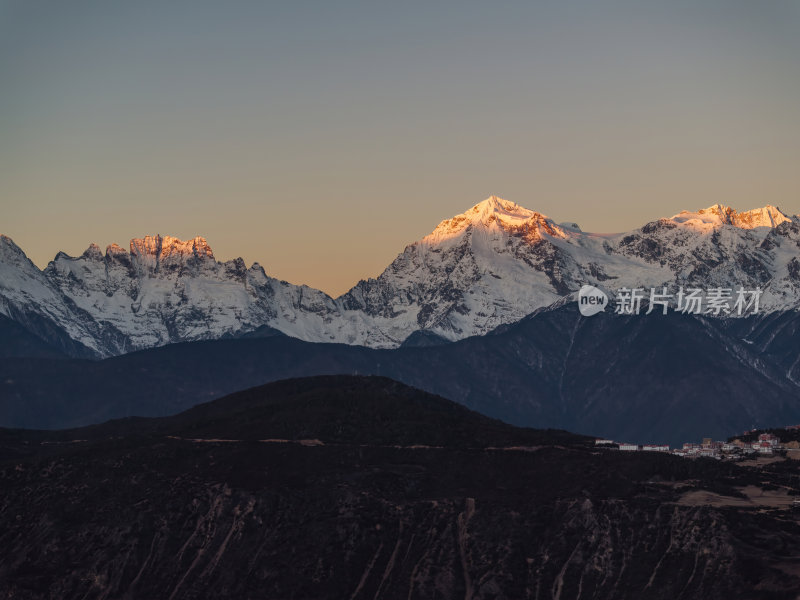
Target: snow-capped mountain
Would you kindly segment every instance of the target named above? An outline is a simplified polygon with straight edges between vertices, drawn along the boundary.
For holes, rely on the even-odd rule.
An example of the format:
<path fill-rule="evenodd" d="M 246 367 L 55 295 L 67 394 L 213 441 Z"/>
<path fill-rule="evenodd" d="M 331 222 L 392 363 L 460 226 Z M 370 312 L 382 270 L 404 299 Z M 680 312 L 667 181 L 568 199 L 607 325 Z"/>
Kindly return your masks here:
<path fill-rule="evenodd" d="M 68 297 L 33 264 L 19 247 L 8 236 L 0 235 L 0 313 L 19 323 L 53 346 L 72 356 L 90 356 L 103 355 L 106 340 L 102 326 L 90 315 L 82 311 L 70 301 Z"/>
<path fill-rule="evenodd" d="M 800 250 L 800 221 L 771 206 L 741 213 L 719 205 L 693 213 L 683 212 L 670 218 L 651 222 L 634 231 L 620 234 L 585 233 L 574 223 L 558 224 L 544 215 L 493 196 L 464 213 L 441 223 L 431 234 L 409 247 L 376 279 L 361 282 L 342 298 L 347 308 L 409 322 L 413 316 L 419 329 L 431 330 L 450 340 L 484 333 L 500 325 L 517 320 L 578 290 L 585 283 L 613 290 L 621 288 L 675 286 L 764 288 L 761 309 L 774 310 L 795 306 L 800 298 Z"/>
<path fill-rule="evenodd" d="M 674 286 L 762 288 L 761 311 L 794 308 L 800 299 L 800 220 L 770 206 L 741 213 L 720 205 L 655 221 L 633 231 L 619 234 L 586 233 L 576 223 L 561 223 L 509 201 L 491 197 L 461 214 L 440 223 L 430 235 L 406 247 L 378 278 L 365 280 L 337 299 L 309 287 L 293 285 L 268 276 L 257 262 L 248 268 L 241 258 L 219 263 L 204 238 L 183 241 L 165 235 L 131 240 L 128 250 L 112 244 L 104 253 L 94 243 L 78 258 L 61 253 L 41 272 L 7 236 L 0 238 L 0 311 L 46 339 L 62 331 L 60 346 L 72 354 L 107 356 L 174 342 L 237 336 L 265 326 L 307 341 L 350 343 L 380 348 L 396 347 L 417 331 L 451 340 L 482 334 L 558 302 L 587 283 L 607 288 Z"/>
<path fill-rule="evenodd" d="M 94 244 L 78 258 L 61 253 L 44 269 L 43 276 L 77 307 L 118 335 L 115 345 L 100 351 L 113 354 L 175 342 L 226 337 L 250 331 L 264 325 L 270 325 L 296 337 L 318 341 L 336 341 L 331 332 L 343 329 L 331 326 L 330 314 L 337 315 L 338 308 L 333 300 L 322 292 L 303 286 L 294 286 L 267 276 L 258 262 L 247 268 L 241 258 L 219 263 L 207 242 L 201 236 L 188 241 L 157 235 L 131 240 L 129 252 L 113 244 L 104 253 Z"/>

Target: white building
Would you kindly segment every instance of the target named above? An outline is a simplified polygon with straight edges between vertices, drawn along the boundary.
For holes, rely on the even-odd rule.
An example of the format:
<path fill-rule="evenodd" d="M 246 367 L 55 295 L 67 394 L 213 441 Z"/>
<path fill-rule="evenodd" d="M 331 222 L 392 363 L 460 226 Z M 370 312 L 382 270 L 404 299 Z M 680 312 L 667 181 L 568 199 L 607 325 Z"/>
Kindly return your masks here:
<path fill-rule="evenodd" d="M 757 450 L 760 454 L 769 455 L 773 454 L 773 446 L 767 441 L 763 441 L 756 444 L 758 444 Z"/>
<path fill-rule="evenodd" d="M 619 445 L 619 450 L 624 451 L 638 451 L 640 450 L 640 446 L 635 444 L 630 444 L 622 443 L 620 444 Z"/>

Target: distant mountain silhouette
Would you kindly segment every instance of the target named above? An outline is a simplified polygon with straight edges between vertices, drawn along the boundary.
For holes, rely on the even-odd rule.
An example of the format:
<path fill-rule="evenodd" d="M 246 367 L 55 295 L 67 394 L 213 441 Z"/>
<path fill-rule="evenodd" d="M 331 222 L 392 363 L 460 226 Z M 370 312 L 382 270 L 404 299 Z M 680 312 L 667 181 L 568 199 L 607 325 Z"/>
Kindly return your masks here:
<path fill-rule="evenodd" d="M 126 416 L 165 416 L 235 391 L 284 378 L 326 374 L 381 374 L 458 402 L 481 413 L 516 425 L 559 428 L 626 441 L 679 443 L 709 436 L 721 439 L 754 426 L 771 427 L 800 422 L 796 368 L 800 348 L 792 345 L 799 317 L 774 315 L 732 322 L 678 314 L 621 317 L 604 313 L 587 319 L 580 316 L 573 304 L 542 312 L 488 335 L 437 346 L 377 350 L 356 346 L 307 343 L 285 336 L 176 344 L 99 361 L 7 358 L 0 361 L 0 426 L 42 428 L 74 427 Z"/>

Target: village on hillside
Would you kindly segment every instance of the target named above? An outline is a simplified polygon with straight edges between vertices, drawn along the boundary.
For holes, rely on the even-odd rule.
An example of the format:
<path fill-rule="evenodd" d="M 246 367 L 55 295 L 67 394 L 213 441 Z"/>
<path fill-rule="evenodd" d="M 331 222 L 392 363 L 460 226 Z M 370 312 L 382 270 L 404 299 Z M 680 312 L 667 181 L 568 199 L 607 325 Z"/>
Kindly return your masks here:
<path fill-rule="evenodd" d="M 711 438 L 704 438 L 701 443 L 687 442 L 680 448 L 671 449 L 669 445 L 657 444 L 647 444 L 643 445 L 620 442 L 608 439 L 595 439 L 595 446 L 629 452 L 663 452 L 687 458 L 707 457 L 722 460 L 737 460 L 762 456 L 771 456 L 793 451 L 800 453 L 800 441 L 795 439 L 790 441 L 782 442 L 780 437 L 773 432 L 746 431 L 742 436 L 728 441 L 715 441 Z M 783 428 L 787 432 L 800 432 L 800 424 Z"/>

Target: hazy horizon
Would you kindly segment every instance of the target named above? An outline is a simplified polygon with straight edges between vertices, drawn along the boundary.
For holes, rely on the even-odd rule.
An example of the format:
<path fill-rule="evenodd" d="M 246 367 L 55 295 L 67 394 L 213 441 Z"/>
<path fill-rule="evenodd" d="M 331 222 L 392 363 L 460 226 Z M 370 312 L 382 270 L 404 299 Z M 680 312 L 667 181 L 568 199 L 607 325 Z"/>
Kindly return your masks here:
<path fill-rule="evenodd" d="M 379 274 L 405 246 L 429 233 L 437 224 L 493 194 L 596 233 L 629 230 L 659 218 L 720 203 L 742 210 L 773 204 L 788 214 L 800 213 L 800 35 L 800 6 L 790 1 L 626 2 L 507 2 L 490 6 L 472 2 L 445 2 L 420 7 L 366 3 L 151 2 L 123 3 L 0 0 L 0 232 L 10 236 L 41 268 L 60 250 L 76 256 L 91 242 L 104 246 L 152 234 L 207 238 L 218 258 L 260 262 L 270 275 L 338 295 L 363 278 Z"/>

